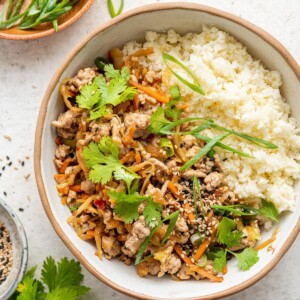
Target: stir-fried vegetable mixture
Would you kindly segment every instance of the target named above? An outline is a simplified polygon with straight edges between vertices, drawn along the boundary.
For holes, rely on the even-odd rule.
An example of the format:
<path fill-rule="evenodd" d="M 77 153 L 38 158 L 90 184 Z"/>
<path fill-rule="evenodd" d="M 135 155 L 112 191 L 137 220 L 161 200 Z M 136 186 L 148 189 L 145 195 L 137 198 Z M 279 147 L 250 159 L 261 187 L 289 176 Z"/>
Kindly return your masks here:
<path fill-rule="evenodd" d="M 260 225 L 266 220 L 278 221 L 278 214 L 274 205 L 265 198 L 251 204 L 237 195 L 227 186 L 223 173 L 222 162 L 215 150 L 228 151 L 252 159 L 250 154 L 226 145 L 226 137 L 234 135 L 260 147 L 276 149 L 276 144 L 219 126 L 218 121 L 189 116 L 189 108 L 182 97 L 178 86 L 170 86 L 163 76 L 175 76 L 198 94 L 206 94 L 197 77 L 183 64 L 168 53 L 163 53 L 163 59 L 166 64 L 164 74 L 147 69 L 139 60 L 153 53 L 153 48 L 147 48 L 125 57 L 120 49 L 111 49 L 110 54 L 110 64 L 105 58 L 96 58 L 95 67 L 80 70 L 75 77 L 65 79 L 59 88 L 67 109 L 52 124 L 57 130 L 55 161 L 58 171 L 54 176 L 62 203 L 68 206 L 72 214 L 68 220 L 82 240 L 95 240 L 98 258 L 117 258 L 128 265 L 135 263 L 139 276 L 170 274 L 182 280 L 193 278 L 197 280 L 206 278 L 219 283 L 227 271 L 227 261 L 233 257 L 237 259 L 239 268 L 244 271 L 250 269 L 258 260 L 258 254 L 254 247 L 260 238 Z M 185 79 L 173 70 L 174 63 L 179 66 L 191 80 Z M 205 134 L 207 129 L 214 132 L 214 136 Z"/>

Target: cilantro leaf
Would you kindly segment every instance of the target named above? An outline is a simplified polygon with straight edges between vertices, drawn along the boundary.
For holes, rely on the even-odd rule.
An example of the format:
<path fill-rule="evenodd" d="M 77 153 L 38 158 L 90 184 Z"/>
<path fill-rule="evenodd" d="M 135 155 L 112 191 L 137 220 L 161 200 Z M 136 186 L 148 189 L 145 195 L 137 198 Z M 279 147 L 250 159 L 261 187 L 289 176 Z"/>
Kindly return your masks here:
<path fill-rule="evenodd" d="M 115 106 L 125 101 L 133 99 L 133 98 L 137 91 L 134 87 L 128 87 L 128 81 L 130 77 L 130 71 L 124 66 L 121 71 L 114 69 L 113 65 L 106 65 L 104 68 L 105 72 L 105 76 L 110 79 L 108 84 L 103 76 L 98 76 L 94 78 L 92 84 L 84 85 L 80 90 L 80 94 L 76 98 L 76 102 L 80 108 L 90 109 L 89 120 L 97 119 L 103 116 L 109 112 L 107 105 L 111 105 Z"/>
<path fill-rule="evenodd" d="M 80 90 L 80 96 L 79 94 L 76 98 L 76 101 L 79 107 L 88 109 L 92 109 L 92 108 L 95 104 L 99 102 L 101 95 L 101 94 L 100 90 L 96 89 L 98 88 L 98 86 L 95 79 L 91 85 L 84 85 Z"/>
<path fill-rule="evenodd" d="M 215 257 L 216 256 L 214 260 L 214 267 L 217 272 L 222 272 L 223 267 L 225 267 L 227 263 L 227 256 L 226 258 L 227 253 L 226 250 L 219 250 L 219 251 L 215 253 Z"/>
<path fill-rule="evenodd" d="M 126 172 L 123 168 L 119 168 L 114 172 L 114 176 L 116 180 L 124 180 L 127 186 L 128 193 L 131 194 L 131 187 L 133 180 L 140 178 L 137 174 L 132 172 L 133 173 Z"/>
<path fill-rule="evenodd" d="M 133 172 L 128 168 L 120 163 L 119 158 L 119 149 L 117 144 L 108 136 L 103 136 L 98 145 L 92 141 L 88 146 L 83 149 L 83 158 L 87 167 L 91 169 L 89 174 L 89 178 L 95 183 L 99 182 L 105 184 L 111 180 L 113 173 L 117 180 L 124 180 L 129 188 L 130 190 L 130 185 L 133 179 L 140 178 L 137 174 Z"/>
<path fill-rule="evenodd" d="M 164 110 L 162 107 L 158 107 L 156 111 L 151 115 L 150 122 L 150 126 L 148 127 L 148 131 L 155 134 L 158 134 L 163 127 L 169 124 L 171 124 L 171 122 L 166 119 Z"/>
<path fill-rule="evenodd" d="M 80 285 L 83 279 L 83 275 L 81 273 L 81 268 L 79 262 L 65 258 L 62 259 L 56 264 L 52 257 L 47 257 L 43 264 L 43 268 L 41 274 L 41 281 L 37 280 L 34 278 L 37 266 L 29 270 L 18 285 L 16 291 L 10 299 L 25 300 L 75 300 L 89 291 L 89 288 Z M 45 288 L 43 282 L 48 288 L 48 293 L 45 293 Z"/>
<path fill-rule="evenodd" d="M 161 219 L 162 206 L 158 203 L 154 202 L 151 196 L 142 196 L 134 194 L 127 194 L 123 192 L 109 191 L 108 194 L 112 199 L 116 200 L 116 205 L 114 208 L 115 213 L 121 217 L 122 217 L 125 223 L 131 223 L 139 218 L 139 214 L 138 209 L 140 204 L 147 201 L 144 209 L 143 214 L 145 218 L 145 222 L 151 227 L 155 226 Z"/>
<path fill-rule="evenodd" d="M 143 212 L 144 218 L 145 216 L 145 221 L 150 227 L 154 227 L 161 221 L 162 205 L 158 203 L 153 201 L 152 198 L 149 198 Z"/>
<path fill-rule="evenodd" d="M 260 209 L 260 213 L 267 218 L 268 218 L 278 223 L 279 221 L 278 216 L 278 212 L 273 202 L 262 199 L 262 208 Z"/>
<path fill-rule="evenodd" d="M 74 300 L 78 299 L 78 296 L 76 290 L 73 290 L 69 288 L 61 288 L 59 287 L 55 289 L 47 295 L 47 300 Z"/>
<path fill-rule="evenodd" d="M 125 223 L 131 223 L 139 218 L 138 208 L 140 204 L 149 199 L 151 198 L 146 196 L 133 195 L 129 195 L 123 192 L 109 191 L 108 192 L 109 197 L 116 201 L 116 205 L 114 208 L 115 213 L 119 216 L 122 217 Z"/>
<path fill-rule="evenodd" d="M 219 223 L 217 232 L 218 242 L 227 246 L 230 247 L 239 245 L 240 241 L 242 237 L 242 232 L 240 231 L 233 231 L 236 227 L 236 223 L 232 220 L 226 217 L 223 217 L 221 222 Z"/>
<path fill-rule="evenodd" d="M 27 300 L 37 299 L 38 300 L 46 299 L 46 295 L 44 292 L 44 288 L 41 282 L 35 279 L 34 277 L 37 267 L 36 265 L 35 267 L 31 268 L 25 275 L 22 280 L 18 285 L 16 291 L 10 299 Z"/>
<path fill-rule="evenodd" d="M 246 248 L 240 253 L 235 253 L 228 250 L 227 251 L 234 255 L 238 260 L 238 266 L 242 271 L 246 271 L 248 270 L 255 264 L 259 261 L 258 251 L 252 248 Z"/>

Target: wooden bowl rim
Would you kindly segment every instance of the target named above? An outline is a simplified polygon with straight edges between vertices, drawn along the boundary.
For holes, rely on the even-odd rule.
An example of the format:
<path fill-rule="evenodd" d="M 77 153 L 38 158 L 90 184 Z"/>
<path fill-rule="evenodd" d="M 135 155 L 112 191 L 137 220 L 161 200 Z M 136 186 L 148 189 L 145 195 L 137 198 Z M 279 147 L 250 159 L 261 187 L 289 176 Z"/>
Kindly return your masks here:
<path fill-rule="evenodd" d="M 191 3 L 177 2 L 175 3 L 168 3 L 152 4 L 140 7 L 129 11 L 103 24 L 90 34 L 82 41 L 78 45 L 65 60 L 54 75 L 45 93 L 41 106 L 37 123 L 34 150 L 34 165 L 36 181 L 43 206 L 50 221 L 56 232 L 68 248 L 87 270 L 107 285 L 116 290 L 127 295 L 138 299 L 163 300 L 162 298 L 158 298 L 137 293 L 118 285 L 104 276 L 93 267 L 73 244 L 63 231 L 56 220 L 51 210 L 48 198 L 47 197 L 41 170 L 41 145 L 44 123 L 47 112 L 47 106 L 53 91 L 58 82 L 61 75 L 65 69 L 77 53 L 91 40 L 99 33 L 120 22 L 133 16 L 146 13 L 164 10 L 183 9 L 198 11 L 207 13 L 224 18 L 239 24 L 258 35 L 280 53 L 300 80 L 300 70 L 296 61 L 280 42 L 268 33 L 255 25 L 237 16 L 205 5 Z M 279 251 L 273 258 L 271 262 L 263 269 L 254 276 L 237 286 L 206 296 L 183 298 L 187 300 L 202 300 L 215 299 L 231 295 L 247 288 L 255 283 L 269 272 L 276 266 L 282 257 L 290 247 L 298 235 L 300 230 L 300 217 L 293 230 Z"/>
<path fill-rule="evenodd" d="M 0 30 L 0 39 L 17 40 L 29 40 L 42 38 L 53 34 L 56 33 L 56 32 L 53 27 L 49 29 L 46 29 L 42 31 L 25 30 L 29 34 L 17 34 L 11 33 L 7 30 Z M 75 22 L 82 16 L 83 16 L 90 7 L 93 4 L 94 0 L 87 0 L 85 1 L 87 2 L 83 3 L 82 8 L 77 11 L 72 17 L 68 19 L 58 26 L 58 30 L 57 32 L 60 32 Z"/>

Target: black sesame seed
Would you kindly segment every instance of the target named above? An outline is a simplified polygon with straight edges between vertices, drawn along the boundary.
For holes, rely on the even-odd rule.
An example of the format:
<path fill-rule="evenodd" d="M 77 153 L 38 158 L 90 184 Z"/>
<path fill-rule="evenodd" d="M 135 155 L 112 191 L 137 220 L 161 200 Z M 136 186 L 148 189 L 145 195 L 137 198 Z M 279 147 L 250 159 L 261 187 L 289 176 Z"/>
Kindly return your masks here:
<path fill-rule="evenodd" d="M 5 170 L 5 166 L 3 166 L 2 169 L 3 172 Z"/>
<path fill-rule="evenodd" d="M 9 156 L 6 156 L 6 159 L 9 160 L 10 160 Z"/>
<path fill-rule="evenodd" d="M 23 167 L 25 164 L 25 162 L 23 160 L 21 164 Z"/>
<path fill-rule="evenodd" d="M 23 208 L 19 208 L 19 211 L 22 212 L 25 210 Z"/>
<path fill-rule="evenodd" d="M 10 162 L 9 161 L 8 166 L 11 166 L 12 164 L 12 162 Z"/>
<path fill-rule="evenodd" d="M 7 193 L 5 191 L 3 192 L 4 196 L 7 196 Z"/>

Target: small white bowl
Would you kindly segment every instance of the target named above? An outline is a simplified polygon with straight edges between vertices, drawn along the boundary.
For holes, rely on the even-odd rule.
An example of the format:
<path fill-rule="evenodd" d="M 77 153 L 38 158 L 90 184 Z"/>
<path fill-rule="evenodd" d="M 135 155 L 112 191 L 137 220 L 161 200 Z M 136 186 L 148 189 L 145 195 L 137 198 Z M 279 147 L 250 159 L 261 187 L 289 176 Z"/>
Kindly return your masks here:
<path fill-rule="evenodd" d="M 300 125 L 300 103 L 299 66 L 283 46 L 270 35 L 252 24 L 236 16 L 208 7 L 200 5 L 183 3 L 166 3 L 147 6 L 136 9 L 122 15 L 104 24 L 80 43 L 60 67 L 50 83 L 43 100 L 37 126 L 35 145 L 35 170 L 37 183 L 45 210 L 55 230 L 67 246 L 86 268 L 100 280 L 117 290 L 133 297 L 143 299 L 213 299 L 230 295 L 248 287 L 268 273 L 278 262 L 298 235 L 300 227 L 300 202 L 298 197 L 295 211 L 281 217 L 277 238 L 273 245 L 275 249 L 274 254 L 264 249 L 259 252 L 260 260 L 251 270 L 244 272 L 238 270 L 236 261 L 230 261 L 228 271 L 222 283 L 214 283 L 207 281 L 187 281 L 177 282 L 172 280 L 167 276 L 161 278 L 149 277 L 145 279 L 137 276 L 135 268 L 126 266 L 117 260 L 99 260 L 95 255 L 95 246 L 91 243 L 80 240 L 73 229 L 66 222 L 69 215 L 69 210 L 61 205 L 55 186 L 53 175 L 56 171 L 53 161 L 55 149 L 54 139 L 56 135 L 55 129 L 51 128 L 51 122 L 57 118 L 58 114 L 64 110 L 64 105 L 59 94 L 59 84 L 64 78 L 72 76 L 81 68 L 93 65 L 94 59 L 98 56 L 105 56 L 111 48 L 121 46 L 125 43 L 132 40 L 143 40 L 145 31 L 149 30 L 160 31 L 165 31 L 172 28 L 181 33 L 201 31 L 202 24 L 213 25 L 229 33 L 245 44 L 252 55 L 258 58 L 270 69 L 280 71 L 283 77 L 282 93 L 291 106 L 293 115 Z M 262 240 L 269 238 L 273 230 L 262 235 Z M 299 195 L 300 187 L 299 182 L 294 186 Z"/>
<path fill-rule="evenodd" d="M 5 227 L 8 231 L 12 241 L 13 255 L 13 263 L 12 268 L 6 280 L 0 284 L 0 300 L 6 300 L 13 294 L 16 289 L 18 284 L 22 279 L 25 273 L 27 265 L 28 253 L 28 248 L 26 235 L 24 229 L 20 220 L 7 203 L 0 198 L 0 223 L 3 223 Z"/>

